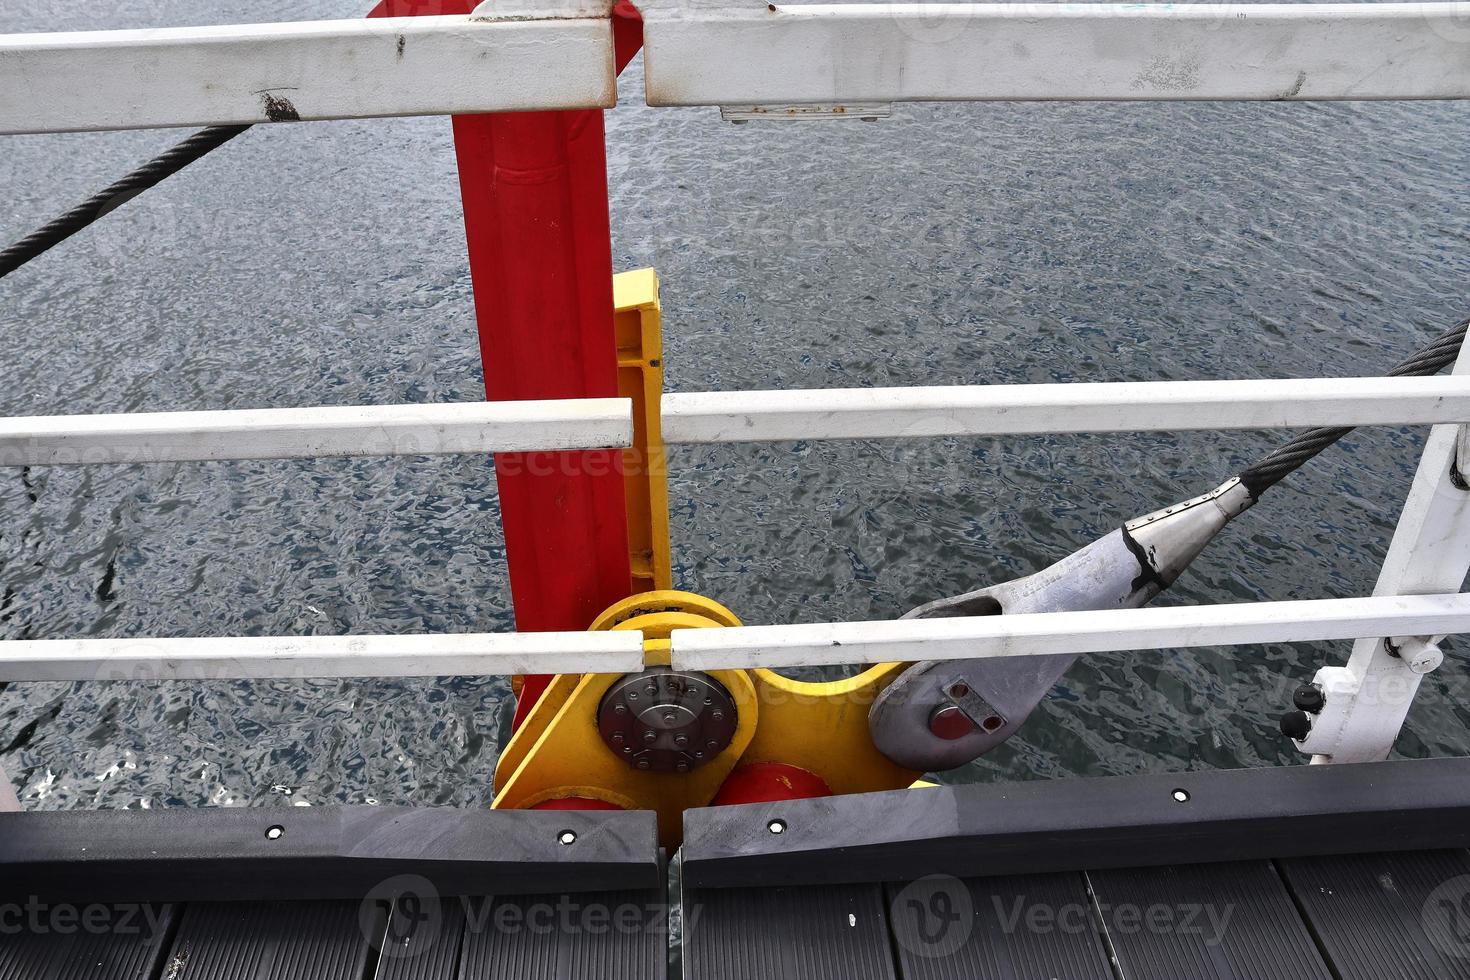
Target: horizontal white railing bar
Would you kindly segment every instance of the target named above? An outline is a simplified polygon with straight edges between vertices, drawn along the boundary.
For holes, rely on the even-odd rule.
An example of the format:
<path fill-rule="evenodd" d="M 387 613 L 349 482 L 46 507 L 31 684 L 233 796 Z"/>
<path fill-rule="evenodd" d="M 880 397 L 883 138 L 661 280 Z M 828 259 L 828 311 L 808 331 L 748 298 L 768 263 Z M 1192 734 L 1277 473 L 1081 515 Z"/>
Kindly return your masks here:
<path fill-rule="evenodd" d="M 936 619 L 768 626 L 676 631 L 672 637 L 672 664 L 677 669 L 705 670 L 1049 655 L 1404 636 L 1422 636 L 1470 632 L 1470 593 L 1268 602 L 1076 612 L 1061 612 Z"/>
<path fill-rule="evenodd" d="M 769 5 L 763 0 L 649 0 L 643 3 L 647 97 L 651 105 L 771 106 L 941 100 L 1301 100 L 1470 98 L 1470 33 L 1462 3 L 1252 4 L 977 3 Z"/>
<path fill-rule="evenodd" d="M 1294 428 L 1349 425 L 1409 425 L 1470 422 L 1470 376 L 1431 377 L 1096 383 L 675 393 L 663 397 L 663 436 L 671 444 L 1030 434 Z M 611 398 L 530 401 L 0 418 L 0 467 L 551 451 L 630 447 L 634 433 L 629 399 Z"/>
<path fill-rule="evenodd" d="M 251 459 L 425 455 L 630 447 L 633 435 L 630 399 L 608 398 L 351 407 L 335 407 L 0 418 L 0 466 L 79 465 Z"/>
<path fill-rule="evenodd" d="M 177 680 L 469 676 L 509 675 L 529 673 L 624 673 L 642 670 L 644 661 L 641 635 L 633 631 L 581 632 L 202 638 L 29 640 L 0 641 L 0 682 Z"/>
<path fill-rule="evenodd" d="M 670 444 L 830 439 L 1216 429 L 1256 429 L 1379 424 L 1407 425 L 1470 421 L 1470 376 L 1417 378 L 1371 378 L 1093 383 L 684 393 L 663 397 L 663 435 Z"/>
<path fill-rule="evenodd" d="M 611 106 L 616 100 L 611 29 L 607 18 L 489 21 L 463 16 L 430 16 L 168 29 L 0 35 L 0 133 L 52 132 Z"/>

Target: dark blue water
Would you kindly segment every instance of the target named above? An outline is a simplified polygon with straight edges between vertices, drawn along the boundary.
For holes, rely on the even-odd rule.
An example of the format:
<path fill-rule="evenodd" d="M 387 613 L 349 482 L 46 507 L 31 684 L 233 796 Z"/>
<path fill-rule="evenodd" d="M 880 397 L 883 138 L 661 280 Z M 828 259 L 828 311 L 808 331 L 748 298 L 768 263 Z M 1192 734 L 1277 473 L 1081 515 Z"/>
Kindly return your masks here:
<path fill-rule="evenodd" d="M 655 266 L 663 277 L 668 378 L 671 390 L 1373 374 L 1470 311 L 1470 106 L 1453 104 L 902 105 L 889 122 L 729 126 L 712 110 L 647 110 L 635 63 L 608 126 L 616 266 Z M 424 118 L 258 128 L 0 284 L 4 415 L 476 400 L 483 393 L 448 122 Z M 160 465 L 0 472 L 0 638 L 500 630 L 512 627 L 493 477 L 484 459 L 463 458 Z M 891 617 L 920 602 L 1032 571 L 1138 514 L 1210 487 L 1282 435 L 1230 433 L 758 445 L 675 450 L 671 488 L 678 585 L 720 598 L 752 624 Z M 21 684 L 0 691 L 0 760 L 28 805 L 39 808 L 351 802 L 483 805 L 512 706 L 503 678 L 429 681 Z M 1004 779 L 1299 762 L 1274 728 L 1295 684 L 1348 655 L 1347 643 L 1095 656 L 1076 668 L 1019 738 L 955 778 Z M 1348 596 L 1370 592 L 1422 441 L 1422 431 L 1358 432 L 1243 517 L 1164 601 L 1203 602 Z M 13 240 L 180 137 L 176 131 L 4 138 L 0 145 L 0 239 Z M 128 0 L 98 7 L 42 1 L 0 8 L 0 32 L 357 16 L 349 0 Z M 1408 757 L 1470 752 L 1470 706 L 1450 691 L 1463 663 L 1457 656 L 1427 683 L 1398 749 Z"/>

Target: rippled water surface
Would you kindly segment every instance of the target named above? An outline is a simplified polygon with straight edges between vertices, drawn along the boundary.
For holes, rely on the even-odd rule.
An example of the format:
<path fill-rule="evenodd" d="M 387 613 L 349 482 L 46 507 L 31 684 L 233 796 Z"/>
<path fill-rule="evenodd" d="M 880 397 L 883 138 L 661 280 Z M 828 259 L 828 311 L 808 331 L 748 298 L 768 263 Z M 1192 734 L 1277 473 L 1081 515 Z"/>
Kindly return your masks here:
<path fill-rule="evenodd" d="M 641 65 L 634 63 L 608 124 L 616 266 L 655 266 L 662 277 L 670 390 L 1372 374 L 1470 311 L 1470 106 L 1459 104 L 915 105 L 880 123 L 724 125 L 715 110 L 650 110 L 640 105 Z M 260 127 L 0 284 L 0 415 L 474 400 L 483 394 L 449 126 L 439 118 Z M 0 638 L 501 630 L 512 627 L 493 475 L 483 458 L 196 464 L 0 471 Z M 790 444 L 678 449 L 672 457 L 677 583 L 720 598 L 753 624 L 891 617 L 920 602 L 1035 570 L 1131 517 L 1209 487 L 1280 437 L 1279 432 Z M 0 760 L 28 805 L 41 808 L 347 802 L 483 805 L 512 706 L 503 678 L 425 681 L 16 684 L 0 691 Z M 1293 685 L 1347 654 L 1347 643 L 1096 656 L 1076 668 L 1019 738 L 954 778 L 984 780 L 1299 762 L 1274 729 Z M 1173 603 L 1348 596 L 1371 590 L 1423 438 L 1419 430 L 1358 432 L 1239 520 L 1165 600 Z M 0 239 L 14 239 L 179 138 L 176 131 L 4 138 L 0 155 Z M 348 0 L 121 0 L 98 7 L 42 1 L 0 6 L 0 32 L 358 16 Z M 1407 756 L 1467 754 L 1470 719 L 1456 660 L 1429 681 L 1398 748 Z"/>

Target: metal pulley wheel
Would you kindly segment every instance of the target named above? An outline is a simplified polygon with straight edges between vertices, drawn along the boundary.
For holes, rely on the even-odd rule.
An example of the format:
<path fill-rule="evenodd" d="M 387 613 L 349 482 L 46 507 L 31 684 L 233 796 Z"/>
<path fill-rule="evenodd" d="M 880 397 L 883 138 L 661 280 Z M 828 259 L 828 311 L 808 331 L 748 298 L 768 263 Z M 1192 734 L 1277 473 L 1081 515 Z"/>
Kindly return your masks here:
<path fill-rule="evenodd" d="M 722 683 L 705 672 L 675 670 L 666 666 L 655 666 L 619 679 L 607 690 L 599 704 L 596 720 L 600 736 L 610 750 L 631 767 L 642 771 L 688 773 L 715 759 L 732 743 L 740 722 L 735 699 Z M 667 662 L 667 640 L 675 629 L 735 627 L 741 623 L 731 610 L 709 598 L 681 591 L 667 590 L 640 594 L 611 605 L 592 625 L 593 630 L 635 630 L 643 633 L 646 644 L 664 646 L 663 662 Z"/>
<path fill-rule="evenodd" d="M 629 765 L 640 770 L 685 773 L 701 767 L 729 746 L 736 731 L 738 719 L 735 703 L 726 687 L 705 673 L 660 667 L 625 676 L 614 684 L 604 696 L 597 714 L 598 729 L 605 744 Z"/>

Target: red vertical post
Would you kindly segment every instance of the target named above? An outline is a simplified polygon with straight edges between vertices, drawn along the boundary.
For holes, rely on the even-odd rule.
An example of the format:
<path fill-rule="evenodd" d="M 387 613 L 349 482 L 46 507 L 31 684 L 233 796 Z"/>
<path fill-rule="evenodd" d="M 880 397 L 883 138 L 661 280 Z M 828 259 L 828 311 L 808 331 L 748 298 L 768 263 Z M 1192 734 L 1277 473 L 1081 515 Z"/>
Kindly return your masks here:
<path fill-rule="evenodd" d="M 489 400 L 617 396 L 606 156 L 601 109 L 457 116 L 453 123 L 482 361 Z M 621 451 L 499 454 L 495 463 L 517 628 L 523 631 L 584 630 L 598 613 L 631 590 Z M 382 0 L 371 16 L 468 13 L 473 0 Z M 635 54 L 641 36 L 636 11 L 628 5 L 615 16 L 619 69 Z M 516 726 L 549 682 L 547 677 L 527 677 L 517 707 Z"/>

